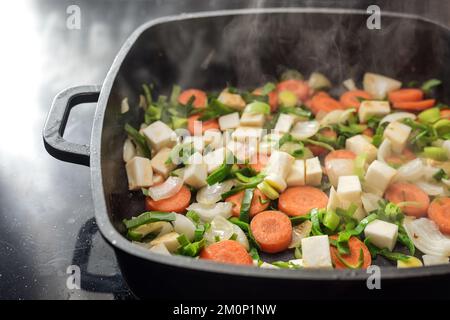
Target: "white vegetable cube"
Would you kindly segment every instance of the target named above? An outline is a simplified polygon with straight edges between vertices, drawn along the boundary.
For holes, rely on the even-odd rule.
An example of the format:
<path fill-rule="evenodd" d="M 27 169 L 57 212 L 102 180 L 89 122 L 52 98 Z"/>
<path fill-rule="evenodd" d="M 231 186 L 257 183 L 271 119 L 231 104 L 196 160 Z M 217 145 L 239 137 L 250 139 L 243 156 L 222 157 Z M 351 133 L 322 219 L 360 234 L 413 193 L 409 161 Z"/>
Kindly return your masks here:
<path fill-rule="evenodd" d="M 288 186 L 301 186 L 305 185 L 305 161 L 301 159 L 299 160 L 295 160 L 289 173 L 286 180 Z"/>
<path fill-rule="evenodd" d="M 218 121 L 219 123 L 220 128 L 222 131 L 225 130 L 237 128 L 240 124 L 239 114 L 238 112 L 234 112 L 234 113 L 229 114 L 219 117 Z"/>
<path fill-rule="evenodd" d="M 374 160 L 368 168 L 365 177 L 364 191 L 376 194 L 381 196 L 397 173 L 397 170 L 396 170 L 384 163 L 378 160 Z"/>
<path fill-rule="evenodd" d="M 263 128 L 250 127 L 246 127 L 240 126 L 242 127 L 238 127 L 231 135 L 232 140 L 242 141 L 255 140 L 259 141 L 263 132 Z"/>
<path fill-rule="evenodd" d="M 153 172 L 150 160 L 146 158 L 136 156 L 126 163 L 126 171 L 128 179 L 129 190 L 137 190 L 143 187 L 150 187 L 153 183 L 152 179 L 153 175 Z"/>
<path fill-rule="evenodd" d="M 448 264 L 449 262 L 449 257 L 444 256 L 428 255 L 426 254 L 422 256 L 423 262 L 425 266 L 432 266 L 437 265 Z"/>
<path fill-rule="evenodd" d="M 327 235 L 320 236 L 314 236 L 301 239 L 302 256 L 303 264 L 304 268 L 313 268 L 328 269 L 332 268 L 332 264 L 331 260 L 329 239 Z"/>
<path fill-rule="evenodd" d="M 377 148 L 368 141 L 367 140 L 364 136 L 360 135 L 356 135 L 346 140 L 346 149 L 350 151 L 351 151 L 357 155 L 364 154 L 366 155 L 367 163 L 371 164 L 370 163 L 377 158 Z"/>
<path fill-rule="evenodd" d="M 164 243 L 158 243 L 158 244 L 153 246 L 148 250 L 154 253 L 165 255 L 171 255 L 171 254 L 168 250 Z"/>
<path fill-rule="evenodd" d="M 337 208 L 341 208 L 341 203 L 338 195 L 334 187 L 332 186 L 330 189 L 329 197 L 327 206 L 327 210 L 336 210 Z"/>
<path fill-rule="evenodd" d="M 362 189 L 360 181 L 358 176 L 340 176 L 338 181 L 337 194 L 341 201 L 347 201 L 353 203 L 361 203 L 361 197 Z"/>
<path fill-rule="evenodd" d="M 164 123 L 161 121 L 156 121 L 147 127 L 142 131 L 144 136 L 152 147 L 154 149 L 158 151 L 164 147 L 169 147 L 174 145 L 176 141 L 176 135 L 174 131 Z"/>
<path fill-rule="evenodd" d="M 281 113 L 278 119 L 274 129 L 275 132 L 285 133 L 289 132 L 291 128 L 295 121 L 295 117 L 294 116 L 289 114 Z"/>
<path fill-rule="evenodd" d="M 226 149 L 222 147 L 220 148 L 215 150 L 209 153 L 204 156 L 204 162 L 206 163 L 207 167 L 207 172 L 210 173 L 217 168 L 223 164 L 225 159 L 225 153 Z"/>
<path fill-rule="evenodd" d="M 397 240 L 398 232 L 398 226 L 395 224 L 376 219 L 367 225 L 364 232 L 366 238 L 370 237 L 370 242 L 376 246 L 381 249 L 386 248 L 391 251 L 392 251 L 394 247 Z"/>
<path fill-rule="evenodd" d="M 265 115 L 261 113 L 250 113 L 244 112 L 240 120 L 240 124 L 241 126 L 245 126 L 262 127 L 265 121 Z"/>
<path fill-rule="evenodd" d="M 222 133 L 218 130 L 209 130 L 205 131 L 203 136 L 204 138 L 204 142 L 209 146 L 214 149 L 217 149 L 223 146 L 222 141 Z"/>
<path fill-rule="evenodd" d="M 197 152 L 190 157 L 187 162 L 188 164 L 183 174 L 183 178 L 185 183 L 195 188 L 200 188 L 206 185 L 206 180 L 208 173 L 208 166 L 204 163 L 203 158 L 201 154 Z"/>
<path fill-rule="evenodd" d="M 390 113 L 390 107 L 389 102 L 385 101 L 371 101 L 367 100 L 362 102 L 361 103 L 361 104 L 358 111 L 359 118 L 361 123 L 365 123 L 370 117 L 377 116 L 384 116 Z"/>
<path fill-rule="evenodd" d="M 220 93 L 220 94 L 218 98 L 219 101 L 224 104 L 234 109 L 241 110 L 245 109 L 246 103 L 240 95 L 231 93 L 226 90 L 225 90 Z"/>
<path fill-rule="evenodd" d="M 321 184 L 322 176 L 322 168 L 318 157 L 314 157 L 316 158 L 307 159 L 305 162 L 305 181 L 307 185 L 317 186 Z"/>
<path fill-rule="evenodd" d="M 176 166 L 174 163 L 170 162 L 171 163 L 166 163 L 170 155 L 171 151 L 171 149 L 166 147 L 158 151 L 158 152 L 151 160 L 151 164 L 153 171 L 154 171 L 159 174 L 166 178 L 169 174 Z"/>
<path fill-rule="evenodd" d="M 384 138 L 390 139 L 392 146 L 392 150 L 397 153 L 402 153 L 405 147 L 412 129 L 408 126 L 404 124 L 397 121 L 389 123 L 384 132 Z"/>
<path fill-rule="evenodd" d="M 286 179 L 288 175 L 295 160 L 295 158 L 289 154 L 285 152 L 281 151 L 274 151 L 271 155 L 264 171 L 268 174 L 272 174 L 280 176 L 282 179 Z"/>

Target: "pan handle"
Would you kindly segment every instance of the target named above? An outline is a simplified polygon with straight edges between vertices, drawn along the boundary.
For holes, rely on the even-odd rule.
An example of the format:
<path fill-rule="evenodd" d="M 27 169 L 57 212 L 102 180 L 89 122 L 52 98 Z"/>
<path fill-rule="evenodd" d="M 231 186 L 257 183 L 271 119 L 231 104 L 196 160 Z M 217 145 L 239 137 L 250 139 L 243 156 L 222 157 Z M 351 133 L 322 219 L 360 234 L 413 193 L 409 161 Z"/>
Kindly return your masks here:
<path fill-rule="evenodd" d="M 48 153 L 57 159 L 67 162 L 89 166 L 90 154 L 90 146 L 70 142 L 64 139 L 63 136 L 69 115 L 73 107 L 80 104 L 98 102 L 101 86 L 97 85 L 86 85 L 68 88 L 56 95 L 44 126 L 43 133 L 43 138 L 45 147 Z"/>

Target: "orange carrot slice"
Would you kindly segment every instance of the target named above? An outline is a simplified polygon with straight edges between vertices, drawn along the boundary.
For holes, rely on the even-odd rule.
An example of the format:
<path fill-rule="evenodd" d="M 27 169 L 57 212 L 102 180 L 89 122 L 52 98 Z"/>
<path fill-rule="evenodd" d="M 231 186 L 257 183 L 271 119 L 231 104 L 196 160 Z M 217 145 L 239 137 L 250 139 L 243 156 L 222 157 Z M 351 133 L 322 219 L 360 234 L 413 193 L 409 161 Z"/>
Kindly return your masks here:
<path fill-rule="evenodd" d="M 365 244 L 360 240 L 356 237 L 351 237 L 348 242 L 348 246 L 351 253 L 339 256 L 349 265 L 352 266 L 357 266 L 359 261 L 360 254 L 361 248 L 363 252 L 363 262 L 362 269 L 366 269 L 370 266 L 372 261 L 370 252 Z M 335 268 L 340 269 L 344 269 L 348 268 L 338 257 L 339 252 L 337 248 L 333 246 L 330 247 L 332 261 Z M 332 235 L 334 236 L 330 236 L 330 239 L 337 240 L 337 235 Z"/>
<path fill-rule="evenodd" d="M 278 209 L 290 216 L 296 216 L 305 215 L 309 213 L 312 209 L 316 208 L 321 209 L 326 207 L 328 202 L 328 196 L 324 192 L 317 188 L 309 186 L 298 186 L 296 187 L 291 187 L 285 190 L 280 196 L 278 202 Z"/>
<path fill-rule="evenodd" d="M 193 106 L 198 109 L 205 108 L 207 104 L 207 96 L 205 92 L 201 90 L 195 89 L 189 89 L 184 91 L 180 94 L 178 98 L 178 102 L 182 104 L 187 104 L 193 95 L 194 99 L 195 98 L 193 102 Z"/>
<path fill-rule="evenodd" d="M 191 198 L 191 194 L 190 190 L 186 186 L 182 186 L 182 188 L 176 194 L 171 197 L 164 199 L 156 201 L 150 197 L 146 197 L 145 204 L 146 210 L 151 211 L 173 212 L 182 213 L 185 211 L 189 204 Z"/>
<path fill-rule="evenodd" d="M 263 211 L 253 218 L 250 224 L 251 231 L 256 241 L 264 252 L 271 253 L 275 253 L 283 251 L 287 249 L 291 242 L 292 234 L 292 225 L 290 219 L 283 213 L 279 211 Z"/>
<path fill-rule="evenodd" d="M 388 98 L 391 103 L 406 102 L 411 102 L 418 101 L 422 100 L 424 96 L 424 92 L 420 89 L 417 89 L 412 88 L 408 89 L 401 89 L 389 92 L 388 94 Z"/>
<path fill-rule="evenodd" d="M 211 119 L 206 121 L 202 121 L 196 120 L 201 116 L 197 114 L 193 115 L 188 118 L 188 131 L 192 134 L 190 135 L 194 135 L 194 132 L 197 134 L 202 133 L 202 135 L 205 131 L 219 129 L 220 127 L 217 120 L 215 119 Z M 201 130 L 197 129 L 198 132 L 195 132 L 196 131 L 195 127 L 201 128 Z"/>
<path fill-rule="evenodd" d="M 404 110 L 417 111 L 421 111 L 432 107 L 435 105 L 436 101 L 435 99 L 429 99 L 425 100 L 408 102 L 397 102 L 393 104 L 394 108 Z"/>
<path fill-rule="evenodd" d="M 327 113 L 337 109 L 344 109 L 340 102 L 334 99 L 327 94 L 319 93 L 321 94 L 316 94 L 311 100 L 311 111 L 315 114 L 317 114 L 322 111 Z"/>
<path fill-rule="evenodd" d="M 291 80 L 287 80 L 280 82 L 277 86 L 277 90 L 278 92 L 287 91 L 293 92 L 298 98 L 298 99 L 302 101 L 306 101 L 308 98 L 310 94 L 310 88 L 308 84 L 302 80 L 290 79 Z"/>
<path fill-rule="evenodd" d="M 340 100 L 341 105 L 345 107 L 358 109 L 361 103 L 361 101 L 357 98 L 361 98 L 369 100 L 373 98 L 372 97 L 368 92 L 361 90 L 350 90 L 352 91 L 348 91 L 341 95 Z"/>
<path fill-rule="evenodd" d="M 257 214 L 267 209 L 270 204 L 270 202 L 267 198 L 259 189 L 254 189 L 253 196 L 250 208 L 250 217 L 254 217 Z M 232 213 L 234 217 L 239 217 L 241 208 L 241 206 L 245 191 L 240 192 L 235 194 L 225 199 L 226 202 L 231 202 L 233 205 Z"/>
<path fill-rule="evenodd" d="M 246 265 L 252 265 L 253 261 L 251 257 L 243 246 L 239 242 L 231 240 L 223 240 L 210 245 L 203 249 L 200 254 L 200 259 L 202 259 L 229 264 Z"/>
<path fill-rule="evenodd" d="M 450 197 L 441 197 L 433 200 L 431 204 L 428 209 L 428 214 L 429 218 L 435 222 L 439 228 L 441 232 L 446 234 L 450 234 Z"/>
<path fill-rule="evenodd" d="M 415 185 L 410 183 L 402 183 L 401 182 L 397 183 L 391 184 L 385 193 L 385 198 L 389 201 L 398 204 L 404 202 L 413 202 L 417 204 L 409 206 L 402 206 L 402 210 L 405 214 L 410 216 L 421 217 L 426 216 L 428 208 L 430 203 L 429 196 L 421 189 Z"/>

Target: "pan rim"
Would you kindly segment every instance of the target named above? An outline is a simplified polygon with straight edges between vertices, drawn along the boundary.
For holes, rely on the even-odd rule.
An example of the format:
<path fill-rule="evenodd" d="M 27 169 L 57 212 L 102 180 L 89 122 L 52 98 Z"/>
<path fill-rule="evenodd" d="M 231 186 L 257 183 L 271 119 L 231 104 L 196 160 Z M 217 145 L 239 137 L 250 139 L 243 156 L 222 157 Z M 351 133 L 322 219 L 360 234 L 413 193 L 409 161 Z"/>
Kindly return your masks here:
<path fill-rule="evenodd" d="M 334 280 L 353 281 L 365 281 L 369 275 L 366 270 L 295 270 L 250 268 L 241 266 L 228 265 L 178 256 L 165 256 L 152 253 L 145 249 L 133 244 L 117 231 L 110 220 L 107 212 L 106 201 L 104 195 L 101 160 L 101 146 L 104 116 L 111 90 L 121 64 L 136 41 L 143 32 L 150 28 L 161 24 L 191 19 L 238 15 L 273 13 L 312 13 L 358 15 L 367 15 L 367 11 L 354 9 L 320 8 L 293 8 L 274 8 L 240 9 L 198 12 L 199 13 L 186 13 L 158 18 L 147 22 L 138 27 L 126 40 L 116 56 L 103 83 L 94 118 L 91 140 L 91 157 L 90 161 L 91 173 L 91 186 L 94 203 L 95 217 L 99 228 L 102 235 L 112 247 L 138 258 L 162 265 L 187 269 L 191 271 L 258 278 L 268 278 L 272 279 L 326 281 Z M 436 276 L 450 274 L 450 268 L 445 265 L 401 270 L 394 267 L 382 267 L 381 270 L 383 279 L 401 279 Z M 383 15 L 398 18 L 418 20 L 430 23 L 449 31 L 449 28 L 435 21 L 412 14 L 388 12 L 383 11 Z"/>

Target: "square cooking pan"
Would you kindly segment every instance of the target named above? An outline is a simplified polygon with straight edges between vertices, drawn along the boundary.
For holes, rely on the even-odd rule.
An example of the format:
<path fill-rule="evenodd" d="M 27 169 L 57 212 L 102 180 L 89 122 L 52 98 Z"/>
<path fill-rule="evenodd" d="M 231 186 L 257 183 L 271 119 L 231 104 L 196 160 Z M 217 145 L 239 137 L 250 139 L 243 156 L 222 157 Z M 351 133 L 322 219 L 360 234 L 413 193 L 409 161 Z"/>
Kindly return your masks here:
<path fill-rule="evenodd" d="M 102 86 L 85 86 L 70 88 L 56 95 L 43 132 L 46 149 L 52 155 L 61 160 L 90 166 L 96 221 L 103 236 L 114 249 L 124 278 L 132 291 L 139 297 L 177 298 L 307 298 L 322 297 L 337 298 L 380 297 L 417 296 L 417 291 L 408 288 L 430 288 L 427 297 L 447 288 L 450 283 L 450 265 L 399 270 L 382 259 L 373 262 L 380 266 L 382 290 L 368 290 L 367 279 L 371 274 L 364 270 L 273 270 L 226 265 L 177 256 L 161 256 L 133 244 L 124 237 L 125 232 L 122 220 L 144 211 L 143 196 L 128 191 L 122 153 L 123 142 L 126 137 L 123 127 L 126 121 L 138 126 L 143 116 L 137 108 L 133 108 L 125 115 L 120 112 L 121 99 L 128 96 L 131 107 L 137 105 L 142 83 L 154 83 L 157 94 L 169 92 L 173 84 L 210 90 L 220 90 L 228 83 L 241 88 L 254 87 L 274 78 L 281 70 L 288 68 L 296 69 L 307 74 L 315 70 L 328 75 L 334 84 L 349 78 L 360 79 L 366 70 L 405 80 L 443 79 L 444 85 L 438 94 L 449 97 L 450 65 L 450 32 L 448 28 L 417 16 L 383 12 L 380 31 L 366 28 L 367 12 L 345 9 L 279 8 L 275 9 L 250 9 L 187 14 L 154 20 L 139 27 L 127 40 L 118 54 Z M 72 106 L 85 102 L 97 102 L 90 146 L 74 144 L 61 138 Z M 284 256 L 275 256 L 276 261 Z"/>

